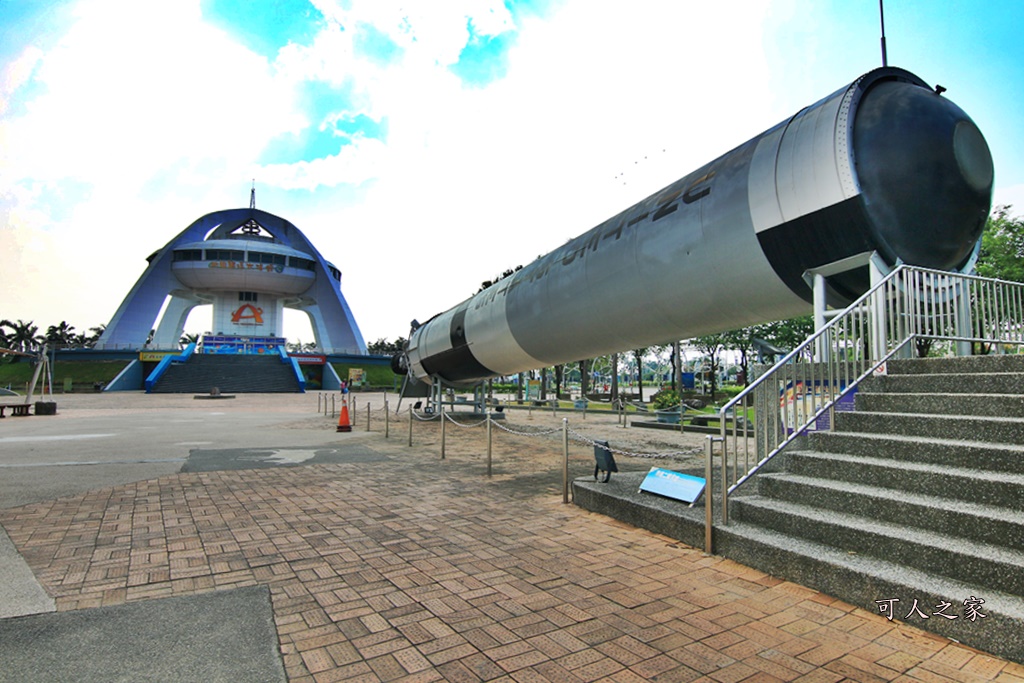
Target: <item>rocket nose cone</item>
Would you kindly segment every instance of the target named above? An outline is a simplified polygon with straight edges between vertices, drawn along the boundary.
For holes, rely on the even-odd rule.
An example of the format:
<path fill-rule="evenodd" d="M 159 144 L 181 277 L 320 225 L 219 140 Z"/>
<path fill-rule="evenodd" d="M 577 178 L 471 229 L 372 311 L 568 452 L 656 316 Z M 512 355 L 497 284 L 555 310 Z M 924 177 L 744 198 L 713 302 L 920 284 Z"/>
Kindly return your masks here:
<path fill-rule="evenodd" d="M 853 142 L 858 178 L 871 225 L 884 256 L 893 262 L 900 260 L 913 265 L 948 270 L 959 269 L 968 263 L 990 210 L 993 176 L 992 157 L 980 130 L 958 106 L 929 89 L 901 81 L 882 81 L 871 87 L 861 101 L 854 123 Z"/>

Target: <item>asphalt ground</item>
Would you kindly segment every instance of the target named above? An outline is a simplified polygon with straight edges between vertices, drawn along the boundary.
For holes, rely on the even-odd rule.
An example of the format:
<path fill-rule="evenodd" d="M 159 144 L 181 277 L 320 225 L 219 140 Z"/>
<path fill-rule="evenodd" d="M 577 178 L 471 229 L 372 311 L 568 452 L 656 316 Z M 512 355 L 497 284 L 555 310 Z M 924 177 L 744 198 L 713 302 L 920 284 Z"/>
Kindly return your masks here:
<path fill-rule="evenodd" d="M 638 454 L 677 453 L 664 459 L 616 455 L 621 470 L 696 468 L 704 436 L 622 428 L 614 417 L 515 410 L 493 432 L 490 464 L 485 427 L 457 414 L 442 436 L 439 422 L 413 422 L 410 448 L 408 412 L 391 415 L 385 439 L 384 395 L 354 395 L 353 432 L 337 433 L 337 416 L 319 414 L 317 395 L 241 395 L 228 401 L 131 393 L 57 396 L 58 415 L 0 420 L 0 526 L 0 587 L 0 680 L 451 681 L 837 681 L 841 680 L 1024 681 L 1024 668 L 665 538 L 562 503 L 563 419 L 569 419 L 571 477 L 592 475 L 592 439 L 607 439 L 617 449 Z"/>

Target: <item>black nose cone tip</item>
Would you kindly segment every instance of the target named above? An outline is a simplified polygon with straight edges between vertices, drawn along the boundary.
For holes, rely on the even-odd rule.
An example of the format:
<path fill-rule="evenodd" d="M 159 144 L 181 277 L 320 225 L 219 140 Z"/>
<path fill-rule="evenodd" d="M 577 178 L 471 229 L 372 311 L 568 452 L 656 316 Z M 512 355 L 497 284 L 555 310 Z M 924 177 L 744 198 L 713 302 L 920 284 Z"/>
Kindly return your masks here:
<path fill-rule="evenodd" d="M 854 156 L 862 195 L 880 253 L 894 263 L 898 260 L 917 266 L 948 270 L 961 268 L 969 261 L 990 209 L 993 180 L 992 157 L 984 137 L 970 118 L 955 104 L 931 90 L 905 82 L 885 81 L 875 84 L 864 96 L 856 114 L 853 136 Z"/>

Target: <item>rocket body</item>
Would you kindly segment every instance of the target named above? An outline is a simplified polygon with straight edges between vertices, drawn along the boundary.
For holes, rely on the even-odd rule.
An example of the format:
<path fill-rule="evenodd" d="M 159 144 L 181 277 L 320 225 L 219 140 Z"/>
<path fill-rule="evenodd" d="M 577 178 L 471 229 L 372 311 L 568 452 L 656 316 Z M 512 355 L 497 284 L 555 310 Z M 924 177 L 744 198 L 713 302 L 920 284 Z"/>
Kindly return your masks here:
<path fill-rule="evenodd" d="M 417 379 L 467 385 L 493 377 L 806 314 L 813 296 L 805 274 L 810 270 L 873 251 L 892 267 L 901 262 L 949 271 L 969 268 L 990 208 L 993 178 L 991 154 L 980 131 L 962 110 L 911 73 L 895 68 L 878 68 L 549 253 L 412 331 L 403 363 Z M 829 303 L 844 306 L 868 289 L 867 268 L 832 275 L 827 279 Z"/>

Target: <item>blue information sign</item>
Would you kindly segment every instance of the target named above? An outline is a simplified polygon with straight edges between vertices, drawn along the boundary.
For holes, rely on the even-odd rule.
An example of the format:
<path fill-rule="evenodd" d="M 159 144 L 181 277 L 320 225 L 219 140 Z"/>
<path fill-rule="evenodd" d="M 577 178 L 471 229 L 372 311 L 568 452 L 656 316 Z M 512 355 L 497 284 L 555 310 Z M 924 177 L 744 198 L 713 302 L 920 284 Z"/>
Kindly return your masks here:
<path fill-rule="evenodd" d="M 673 471 L 655 467 L 649 472 L 640 485 L 640 490 L 693 504 L 705 489 L 706 479 Z"/>

